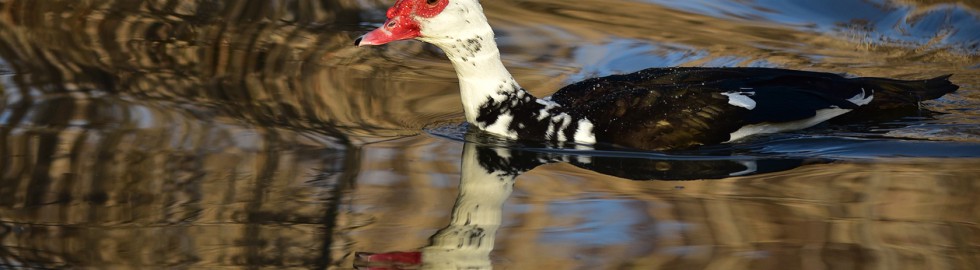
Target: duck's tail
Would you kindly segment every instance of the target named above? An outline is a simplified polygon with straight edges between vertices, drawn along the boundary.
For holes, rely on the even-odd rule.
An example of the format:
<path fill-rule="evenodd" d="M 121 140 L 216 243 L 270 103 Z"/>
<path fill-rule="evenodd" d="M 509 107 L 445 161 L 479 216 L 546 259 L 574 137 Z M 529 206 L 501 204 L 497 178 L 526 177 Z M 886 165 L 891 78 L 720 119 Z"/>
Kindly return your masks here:
<path fill-rule="evenodd" d="M 919 108 L 920 102 L 939 98 L 949 93 L 956 91 L 959 87 L 949 80 L 951 74 L 924 80 L 911 80 L 907 81 L 882 78 L 859 78 L 860 82 L 865 89 L 873 89 L 874 93 L 874 99 L 867 107 L 882 110 L 912 108 Z"/>

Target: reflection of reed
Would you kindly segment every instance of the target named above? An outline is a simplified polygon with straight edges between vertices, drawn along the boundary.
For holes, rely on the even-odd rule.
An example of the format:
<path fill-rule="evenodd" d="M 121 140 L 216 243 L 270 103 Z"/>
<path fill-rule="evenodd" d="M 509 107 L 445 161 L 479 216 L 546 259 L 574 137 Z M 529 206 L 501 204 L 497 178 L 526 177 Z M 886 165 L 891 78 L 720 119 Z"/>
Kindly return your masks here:
<path fill-rule="evenodd" d="M 0 243 L 0 265 L 10 267 L 80 267 L 196 265 L 319 265 L 323 267 L 334 264 L 333 244 L 344 240 L 334 238 L 334 233 L 346 231 L 345 226 L 335 223 L 342 196 L 357 172 L 358 161 L 356 151 L 328 137 L 286 131 L 273 128 L 251 129 L 234 120 L 210 116 L 206 110 L 174 110 L 158 103 L 142 103 L 109 98 L 78 99 L 52 98 L 23 106 L 16 104 L 5 110 L 16 116 L 0 128 Z"/>
<path fill-rule="evenodd" d="M 924 6 L 941 5 L 961 5 L 968 6 L 975 9 L 980 10 L 980 2 L 973 1 L 951 0 L 892 0 L 890 1 L 903 4 Z"/>
<path fill-rule="evenodd" d="M 400 97 L 389 92 L 378 93 L 371 89 L 383 90 L 405 88 L 404 83 L 384 78 L 396 63 L 388 63 L 382 58 L 371 64 L 356 63 L 357 56 L 373 52 L 351 49 L 350 28 L 360 23 L 358 6 L 347 1 L 213 1 L 191 2 L 173 0 L 137 3 L 106 1 L 101 2 L 51 1 L 8 1 L 0 4 L 0 54 L 17 74 L 36 74 L 66 87 L 37 89 L 42 92 L 99 90 L 122 93 L 137 97 L 218 105 L 230 115 L 262 123 L 372 136 L 384 136 L 414 134 L 422 125 L 454 118 L 453 111 L 442 110 L 455 101 L 432 98 L 433 94 L 449 87 L 448 82 L 418 83 L 411 92 L 402 92 Z M 432 117 L 417 120 L 420 114 Z M 365 71 L 366 65 L 376 69 Z"/>
<path fill-rule="evenodd" d="M 812 29 L 807 26 L 788 26 L 778 22 L 771 22 L 750 16 L 744 17 L 736 13 L 753 8 L 768 9 L 760 3 L 733 4 L 740 10 L 714 10 L 717 14 L 696 13 L 661 4 L 653 4 L 661 1 L 568 1 L 540 0 L 536 1 L 496 1 L 484 3 L 491 24 L 504 33 L 515 32 L 514 45 L 502 43 L 502 51 L 532 56 L 549 57 L 551 61 L 543 64 L 554 65 L 556 61 L 571 58 L 579 62 L 566 65 L 594 65 L 587 60 L 604 57 L 582 57 L 594 52 L 577 51 L 574 46 L 581 46 L 583 42 L 596 42 L 609 44 L 611 40 L 624 39 L 634 43 L 682 46 L 668 50 L 649 52 L 658 54 L 673 53 L 684 49 L 704 52 L 681 57 L 674 56 L 668 65 L 694 66 L 713 65 L 745 66 L 750 65 L 778 66 L 786 68 L 856 73 L 867 76 L 895 77 L 921 73 L 922 65 L 898 65 L 910 59 L 927 59 L 938 70 L 936 74 L 963 72 L 956 68 L 941 63 L 959 63 L 964 66 L 976 63 L 980 57 L 971 48 L 977 47 L 975 33 L 959 31 L 950 36 L 937 29 L 938 33 L 913 33 L 927 38 L 917 37 L 911 41 L 889 40 L 874 33 L 863 33 L 857 38 L 854 33 Z M 968 15 L 976 9 L 954 9 L 965 16 L 953 18 L 951 13 L 938 10 L 929 14 L 933 20 L 948 21 L 956 24 L 945 26 L 952 28 L 975 29 Z M 899 31 L 915 27 L 916 18 L 930 9 L 912 5 L 908 19 L 893 27 L 898 29 L 878 29 L 878 31 Z M 819 27 L 833 28 L 850 25 L 865 18 L 841 18 L 845 20 Z M 893 6 L 881 6 L 879 13 L 866 16 L 892 16 Z M 835 1 L 843 6 L 861 1 Z M 779 14 L 781 6 L 771 8 L 771 12 Z M 828 2 L 812 2 L 816 5 L 832 5 Z M 546 42 L 534 36 L 548 35 Z M 509 45 L 520 49 L 508 51 Z M 709 3 L 728 1 L 700 1 Z M 972 1 L 944 1 L 963 3 Z M 620 57 L 615 54 L 606 57 Z M 827 14 L 829 19 L 835 14 Z"/>

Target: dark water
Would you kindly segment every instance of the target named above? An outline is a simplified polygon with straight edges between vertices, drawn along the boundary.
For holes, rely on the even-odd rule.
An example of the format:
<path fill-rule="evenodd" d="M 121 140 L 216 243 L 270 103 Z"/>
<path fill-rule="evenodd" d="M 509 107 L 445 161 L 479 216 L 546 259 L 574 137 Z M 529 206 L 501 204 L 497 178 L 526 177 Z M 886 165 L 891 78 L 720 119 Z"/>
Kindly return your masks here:
<path fill-rule="evenodd" d="M 357 252 L 420 252 L 424 268 L 579 269 L 975 269 L 980 267 L 980 19 L 980 3 L 964 0 L 698 1 L 483 1 L 507 64 L 523 86 L 542 96 L 579 79 L 661 66 L 764 66 L 911 79 L 951 74 L 960 91 L 922 104 L 922 113 L 879 119 L 853 119 L 794 133 L 758 137 L 739 143 L 673 153 L 641 152 L 625 149 L 576 150 L 502 141 L 465 131 L 454 71 L 438 49 L 418 42 L 400 42 L 377 48 L 352 48 L 353 38 L 381 23 L 389 1 L 98 1 L 0 0 L 0 268 L 202 268 L 239 267 L 352 268 L 368 264 Z M 652 178 L 701 181 L 632 181 Z"/>

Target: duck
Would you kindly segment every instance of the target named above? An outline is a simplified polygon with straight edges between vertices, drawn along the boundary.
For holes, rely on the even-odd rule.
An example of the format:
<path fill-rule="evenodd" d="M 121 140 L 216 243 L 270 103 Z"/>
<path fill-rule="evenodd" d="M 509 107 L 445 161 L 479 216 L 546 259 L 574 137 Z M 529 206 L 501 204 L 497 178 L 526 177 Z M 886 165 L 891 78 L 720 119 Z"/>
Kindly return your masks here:
<path fill-rule="evenodd" d="M 478 0 L 398 0 L 387 10 L 385 23 L 354 40 L 355 47 L 381 45 L 396 41 L 413 39 L 435 45 L 444 52 L 456 71 L 465 118 L 469 125 L 484 132 L 509 139 L 573 144 L 586 146 L 600 144 L 647 150 L 673 150 L 735 142 L 754 135 L 801 130 L 847 114 L 872 114 L 883 111 L 919 109 L 922 101 L 937 99 L 960 88 L 949 80 L 951 75 L 919 80 L 903 80 L 869 77 L 854 77 L 831 73 L 773 68 L 737 67 L 685 67 L 651 68 L 631 73 L 589 79 L 566 86 L 547 97 L 538 98 L 520 86 L 502 62 L 493 31 Z"/>

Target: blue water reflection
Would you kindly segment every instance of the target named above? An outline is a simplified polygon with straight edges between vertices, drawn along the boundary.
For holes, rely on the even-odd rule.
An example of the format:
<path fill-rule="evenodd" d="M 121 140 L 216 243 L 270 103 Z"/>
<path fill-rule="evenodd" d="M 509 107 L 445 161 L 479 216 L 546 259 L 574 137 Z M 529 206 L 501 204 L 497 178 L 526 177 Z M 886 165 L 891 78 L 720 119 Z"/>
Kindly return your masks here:
<path fill-rule="evenodd" d="M 966 54 L 976 49 L 980 40 L 980 19 L 974 11 L 957 4 L 921 5 L 925 8 L 916 8 L 909 5 L 882 0 L 872 1 L 849 1 L 845 0 L 819 1 L 796 0 L 790 1 L 767 0 L 745 1 L 673 1 L 647 0 L 649 2 L 684 11 L 717 17 L 753 21 L 762 21 L 777 23 L 807 31 L 856 35 L 870 43 L 881 45 L 944 47 L 964 49 Z"/>

